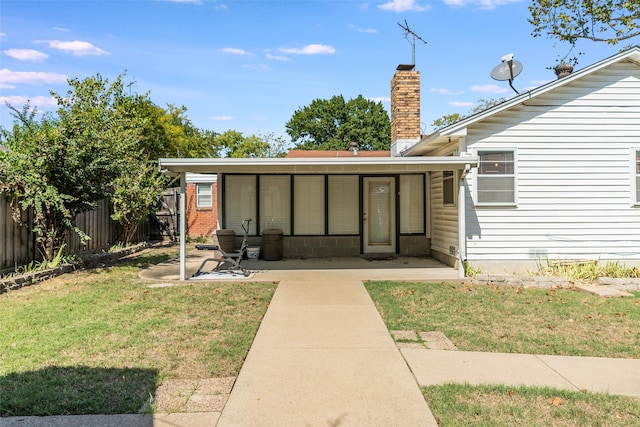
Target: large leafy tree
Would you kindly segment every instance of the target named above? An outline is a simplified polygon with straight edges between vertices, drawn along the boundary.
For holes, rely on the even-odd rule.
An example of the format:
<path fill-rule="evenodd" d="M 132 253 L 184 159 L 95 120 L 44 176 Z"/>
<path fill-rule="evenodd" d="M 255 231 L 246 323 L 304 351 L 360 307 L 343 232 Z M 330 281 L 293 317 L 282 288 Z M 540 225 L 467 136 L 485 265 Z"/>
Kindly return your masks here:
<path fill-rule="evenodd" d="M 346 150 L 350 142 L 357 142 L 361 150 L 388 150 L 390 146 L 390 118 L 381 103 L 368 100 L 360 95 L 356 98 L 346 101 L 342 95 L 337 95 L 328 100 L 318 99 L 313 100 L 310 105 L 296 110 L 292 117 L 286 124 L 286 130 L 297 149 L 322 150 Z"/>
<path fill-rule="evenodd" d="M 233 130 L 228 130 L 223 133 L 215 136 L 215 145 L 224 156 L 231 158 L 264 157 L 283 157 L 286 153 L 286 142 L 280 137 L 276 137 L 273 133 L 245 136 L 240 132 Z"/>
<path fill-rule="evenodd" d="M 122 81 L 120 77 L 111 82 L 98 75 L 83 80 L 73 79 L 68 81 L 70 88 L 65 95 L 51 93 L 57 99 L 58 107 L 56 114 L 37 119 L 37 112 L 28 105 L 21 110 L 9 106 L 15 119 L 12 131 L 3 130 L 0 151 L 0 193 L 4 193 L 10 201 L 18 219 L 20 211 L 30 210 L 34 211 L 34 230 L 38 246 L 45 260 L 50 261 L 63 246 L 68 230 L 74 230 L 84 241 L 90 238 L 75 226 L 73 221 L 77 214 L 95 208 L 99 200 L 111 193 L 113 180 L 118 176 L 127 155 L 135 146 L 138 135 L 137 128 L 124 119 L 117 106 L 124 95 Z"/>
<path fill-rule="evenodd" d="M 542 35 L 568 42 L 573 46 L 578 39 L 585 39 L 612 44 L 640 35 L 640 0 L 533 0 L 529 9 L 531 16 L 528 21 L 534 26 L 532 36 L 538 36 Z"/>

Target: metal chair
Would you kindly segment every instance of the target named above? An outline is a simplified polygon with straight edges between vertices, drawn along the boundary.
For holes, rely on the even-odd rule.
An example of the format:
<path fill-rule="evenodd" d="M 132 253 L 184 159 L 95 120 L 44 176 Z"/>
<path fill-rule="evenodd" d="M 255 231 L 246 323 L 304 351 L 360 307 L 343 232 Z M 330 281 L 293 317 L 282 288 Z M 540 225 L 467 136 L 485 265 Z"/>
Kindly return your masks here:
<path fill-rule="evenodd" d="M 200 244 L 196 245 L 196 250 L 207 250 L 218 251 L 221 255 L 218 257 L 206 258 L 192 277 L 196 277 L 211 272 L 220 273 L 241 274 L 245 276 L 250 276 L 251 272 L 240 265 L 246 254 L 248 243 L 248 236 L 251 219 L 246 219 L 242 221 L 242 227 L 244 231 L 244 237 L 240 249 L 233 252 L 227 252 L 223 250 L 218 245 L 208 244 Z M 217 265 L 210 271 L 204 271 L 205 265 L 211 261 L 216 261 Z"/>

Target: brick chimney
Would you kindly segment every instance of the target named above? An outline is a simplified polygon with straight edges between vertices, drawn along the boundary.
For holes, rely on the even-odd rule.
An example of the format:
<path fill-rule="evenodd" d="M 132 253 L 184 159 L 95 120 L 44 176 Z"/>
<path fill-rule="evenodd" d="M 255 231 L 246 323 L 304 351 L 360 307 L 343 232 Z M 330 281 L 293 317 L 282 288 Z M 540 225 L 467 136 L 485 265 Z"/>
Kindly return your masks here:
<path fill-rule="evenodd" d="M 420 139 L 421 130 L 420 121 L 420 73 L 414 70 L 415 65 L 399 65 L 391 81 L 391 156 L 400 156 L 402 151 L 417 143 Z"/>

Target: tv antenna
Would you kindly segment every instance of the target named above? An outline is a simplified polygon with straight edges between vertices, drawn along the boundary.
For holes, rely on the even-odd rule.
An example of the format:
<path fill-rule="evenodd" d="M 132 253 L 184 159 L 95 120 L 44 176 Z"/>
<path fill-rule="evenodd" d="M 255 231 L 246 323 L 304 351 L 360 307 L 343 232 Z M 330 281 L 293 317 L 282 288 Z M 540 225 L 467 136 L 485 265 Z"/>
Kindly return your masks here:
<path fill-rule="evenodd" d="M 428 42 L 421 38 L 420 36 L 410 29 L 406 19 L 404 21 L 404 25 L 399 22 L 398 21 L 398 25 L 405 31 L 405 37 L 412 45 L 412 65 L 416 65 L 416 40 L 421 40 L 425 45 Z M 412 39 L 410 42 L 408 36 L 411 35 Z"/>
<path fill-rule="evenodd" d="M 502 62 L 492 69 L 490 74 L 493 79 L 500 81 L 504 81 L 508 80 L 510 86 L 516 94 L 520 94 L 519 93 L 512 84 L 514 79 L 521 73 L 523 69 L 523 65 L 518 61 L 513 60 L 514 54 L 507 54 L 501 58 Z"/>

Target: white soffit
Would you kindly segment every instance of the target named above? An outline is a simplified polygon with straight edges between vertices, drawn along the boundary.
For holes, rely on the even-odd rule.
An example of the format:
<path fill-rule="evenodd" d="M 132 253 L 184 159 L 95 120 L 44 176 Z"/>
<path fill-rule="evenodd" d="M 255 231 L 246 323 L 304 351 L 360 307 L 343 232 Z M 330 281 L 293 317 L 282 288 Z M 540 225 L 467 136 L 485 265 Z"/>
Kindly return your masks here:
<path fill-rule="evenodd" d="M 469 156 L 459 157 L 447 156 L 445 157 L 416 157 L 348 158 L 213 158 L 164 158 L 159 160 L 159 165 L 162 172 L 174 174 L 185 173 L 254 173 L 258 174 L 275 173 L 289 174 L 302 173 L 350 174 L 357 173 L 403 173 L 422 172 L 434 170 L 461 170 L 468 166 L 474 167 L 477 163 L 477 158 Z"/>

